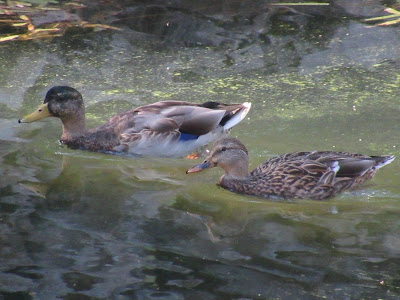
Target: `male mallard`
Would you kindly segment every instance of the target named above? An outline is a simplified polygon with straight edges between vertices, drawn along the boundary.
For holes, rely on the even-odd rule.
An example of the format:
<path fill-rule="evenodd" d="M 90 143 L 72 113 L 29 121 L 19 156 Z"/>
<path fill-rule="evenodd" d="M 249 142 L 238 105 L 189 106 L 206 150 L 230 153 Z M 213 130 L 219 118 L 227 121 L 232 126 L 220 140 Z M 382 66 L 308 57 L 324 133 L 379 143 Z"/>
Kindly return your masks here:
<path fill-rule="evenodd" d="M 251 103 L 235 104 L 228 105 L 215 102 L 207 102 L 203 104 L 198 104 L 180 101 L 163 101 L 139 107 L 116 115 L 111 118 L 103 125 L 89 130 L 85 130 L 85 110 L 81 94 L 74 88 L 67 86 L 57 86 L 50 89 L 47 93 L 43 104 L 34 112 L 19 120 L 19 123 L 27 123 L 51 116 L 60 118 L 63 126 L 63 133 L 61 137 L 61 142 L 72 148 L 78 148 L 93 151 L 124 153 L 149 156 L 178 157 L 186 155 L 228 133 L 230 129 L 244 118 L 251 107 Z"/>
<path fill-rule="evenodd" d="M 373 177 L 378 169 L 394 160 L 395 156 L 370 156 L 344 152 L 322 151 L 289 153 L 267 160 L 248 174 L 248 152 L 245 146 L 237 139 L 228 137 L 217 140 L 207 158 L 200 164 L 188 170 L 187 173 L 199 172 L 207 168 L 218 166 L 224 169 L 226 173 L 220 179 L 218 185 L 233 192 L 266 197 L 313 199 L 321 200 L 332 197 L 347 189 L 355 187 Z"/>

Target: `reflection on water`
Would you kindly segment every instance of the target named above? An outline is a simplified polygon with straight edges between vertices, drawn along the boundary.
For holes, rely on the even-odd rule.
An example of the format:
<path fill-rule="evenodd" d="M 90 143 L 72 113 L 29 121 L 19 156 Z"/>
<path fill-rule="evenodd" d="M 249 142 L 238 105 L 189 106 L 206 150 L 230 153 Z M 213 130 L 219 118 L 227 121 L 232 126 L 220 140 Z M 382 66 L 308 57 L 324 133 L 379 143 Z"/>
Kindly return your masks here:
<path fill-rule="evenodd" d="M 373 181 L 361 189 L 349 192 L 329 201 L 269 201 L 255 197 L 236 195 L 214 186 L 221 172 L 216 170 L 188 177 L 185 172 L 194 162 L 181 159 L 138 158 L 100 154 L 68 149 L 58 144 L 61 128 L 59 120 L 53 119 L 26 126 L 17 123 L 18 118 L 37 106 L 50 85 L 69 84 L 83 91 L 91 126 L 98 125 L 115 113 L 142 104 L 164 99 L 188 100 L 202 102 L 206 99 L 232 103 L 252 100 L 254 108 L 246 120 L 233 129 L 232 134 L 243 140 L 250 152 L 250 162 L 253 167 L 273 155 L 300 150 L 345 150 L 371 154 L 393 154 L 399 157 L 400 141 L 397 66 L 377 66 L 373 72 L 357 68 L 333 69 L 315 75 L 299 75 L 296 71 L 272 73 L 250 68 L 243 53 L 242 67 L 227 68 L 221 52 L 206 48 L 169 48 L 157 43 L 138 45 L 122 32 L 94 34 L 71 42 L 71 37 L 42 43 L 14 44 L 1 51 L 19 48 L 9 60 L 0 59 L 4 76 L 0 90 L 0 123 L 3 129 L 0 134 L 0 298 L 20 299 L 185 299 L 191 297 L 198 299 L 398 299 L 399 293 L 400 217 L 399 161 L 395 161 L 381 170 Z M 248 58 L 253 64 L 258 54 L 255 50 Z"/>
<path fill-rule="evenodd" d="M 183 299 L 190 296 L 201 298 L 256 298 L 274 294 L 277 298 L 344 297 L 348 294 L 370 297 L 384 293 L 394 298 L 397 294 L 396 283 L 398 249 L 400 238 L 398 231 L 400 194 L 396 182 L 396 169 L 388 167 L 372 184 L 360 190 L 346 193 L 330 201 L 272 201 L 232 194 L 213 185 L 219 172 L 206 176 L 185 176 L 185 170 L 194 162 L 176 159 L 150 159 L 123 157 L 69 150 L 55 143 L 39 147 L 34 142 L 21 149 L 11 151 L 13 144 L 2 150 L 3 156 L 3 176 L 1 192 L 1 225 L 3 236 L 1 255 L 2 274 L 0 278 L 4 295 L 46 298 L 58 295 L 71 299 L 85 295 L 92 297 L 122 297 Z M 41 143 L 47 140 L 45 136 L 38 138 Z M 251 151 L 254 157 L 258 151 L 256 147 Z"/>

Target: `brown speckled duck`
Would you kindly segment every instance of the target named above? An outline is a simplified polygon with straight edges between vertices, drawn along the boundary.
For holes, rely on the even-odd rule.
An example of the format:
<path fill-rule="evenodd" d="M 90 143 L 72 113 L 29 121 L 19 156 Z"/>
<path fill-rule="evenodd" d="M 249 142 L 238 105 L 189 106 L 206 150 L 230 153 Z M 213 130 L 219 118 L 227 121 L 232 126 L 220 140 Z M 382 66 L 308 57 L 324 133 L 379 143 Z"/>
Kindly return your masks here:
<path fill-rule="evenodd" d="M 208 157 L 200 164 L 188 170 L 187 173 L 199 172 L 205 169 L 218 166 L 224 169 L 225 173 L 220 179 L 218 185 L 233 192 L 271 198 L 284 198 L 313 199 L 320 200 L 333 197 L 343 191 L 357 186 L 372 178 L 378 169 L 394 161 L 394 156 L 370 156 L 344 152 L 322 151 L 289 153 L 267 160 L 248 174 L 248 152 L 245 146 L 237 139 L 228 137 L 216 141 Z"/>
<path fill-rule="evenodd" d="M 76 148 L 93 151 L 116 153 L 125 153 L 138 155 L 168 157 L 181 157 L 191 153 L 224 135 L 228 134 L 231 128 L 242 120 L 247 114 L 252 104 L 248 103 L 227 105 L 215 102 L 207 102 L 203 104 L 199 104 L 180 101 L 163 101 L 139 107 L 116 115 L 111 118 L 103 125 L 89 130 L 85 129 L 85 110 L 81 94 L 74 88 L 67 86 L 55 86 L 48 91 L 43 104 L 34 112 L 19 120 L 19 123 L 27 123 L 36 121 L 46 117 L 57 117 L 61 119 L 63 127 L 61 142 L 72 148 Z"/>

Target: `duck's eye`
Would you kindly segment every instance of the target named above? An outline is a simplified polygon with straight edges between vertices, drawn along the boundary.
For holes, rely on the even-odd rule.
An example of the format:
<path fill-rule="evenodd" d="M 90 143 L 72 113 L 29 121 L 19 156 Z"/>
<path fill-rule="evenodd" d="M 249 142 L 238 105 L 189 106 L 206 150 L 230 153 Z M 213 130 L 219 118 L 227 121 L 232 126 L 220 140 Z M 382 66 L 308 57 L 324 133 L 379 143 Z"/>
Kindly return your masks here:
<path fill-rule="evenodd" d="M 41 112 L 42 110 L 43 109 L 39 109 L 38 112 Z"/>
<path fill-rule="evenodd" d="M 222 151 L 226 151 L 227 150 L 226 147 L 222 147 L 221 150 Z"/>

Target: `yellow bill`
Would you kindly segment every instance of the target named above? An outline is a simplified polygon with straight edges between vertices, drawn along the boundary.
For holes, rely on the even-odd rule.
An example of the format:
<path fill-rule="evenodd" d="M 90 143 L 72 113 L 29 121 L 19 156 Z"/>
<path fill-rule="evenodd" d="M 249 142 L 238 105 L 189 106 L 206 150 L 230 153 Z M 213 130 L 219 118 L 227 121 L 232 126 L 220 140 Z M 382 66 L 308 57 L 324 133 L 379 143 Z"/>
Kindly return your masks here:
<path fill-rule="evenodd" d="M 48 117 L 52 116 L 48 109 L 48 103 L 43 103 L 38 109 L 32 113 L 25 116 L 17 122 L 22 123 L 28 123 L 32 122 Z"/>

